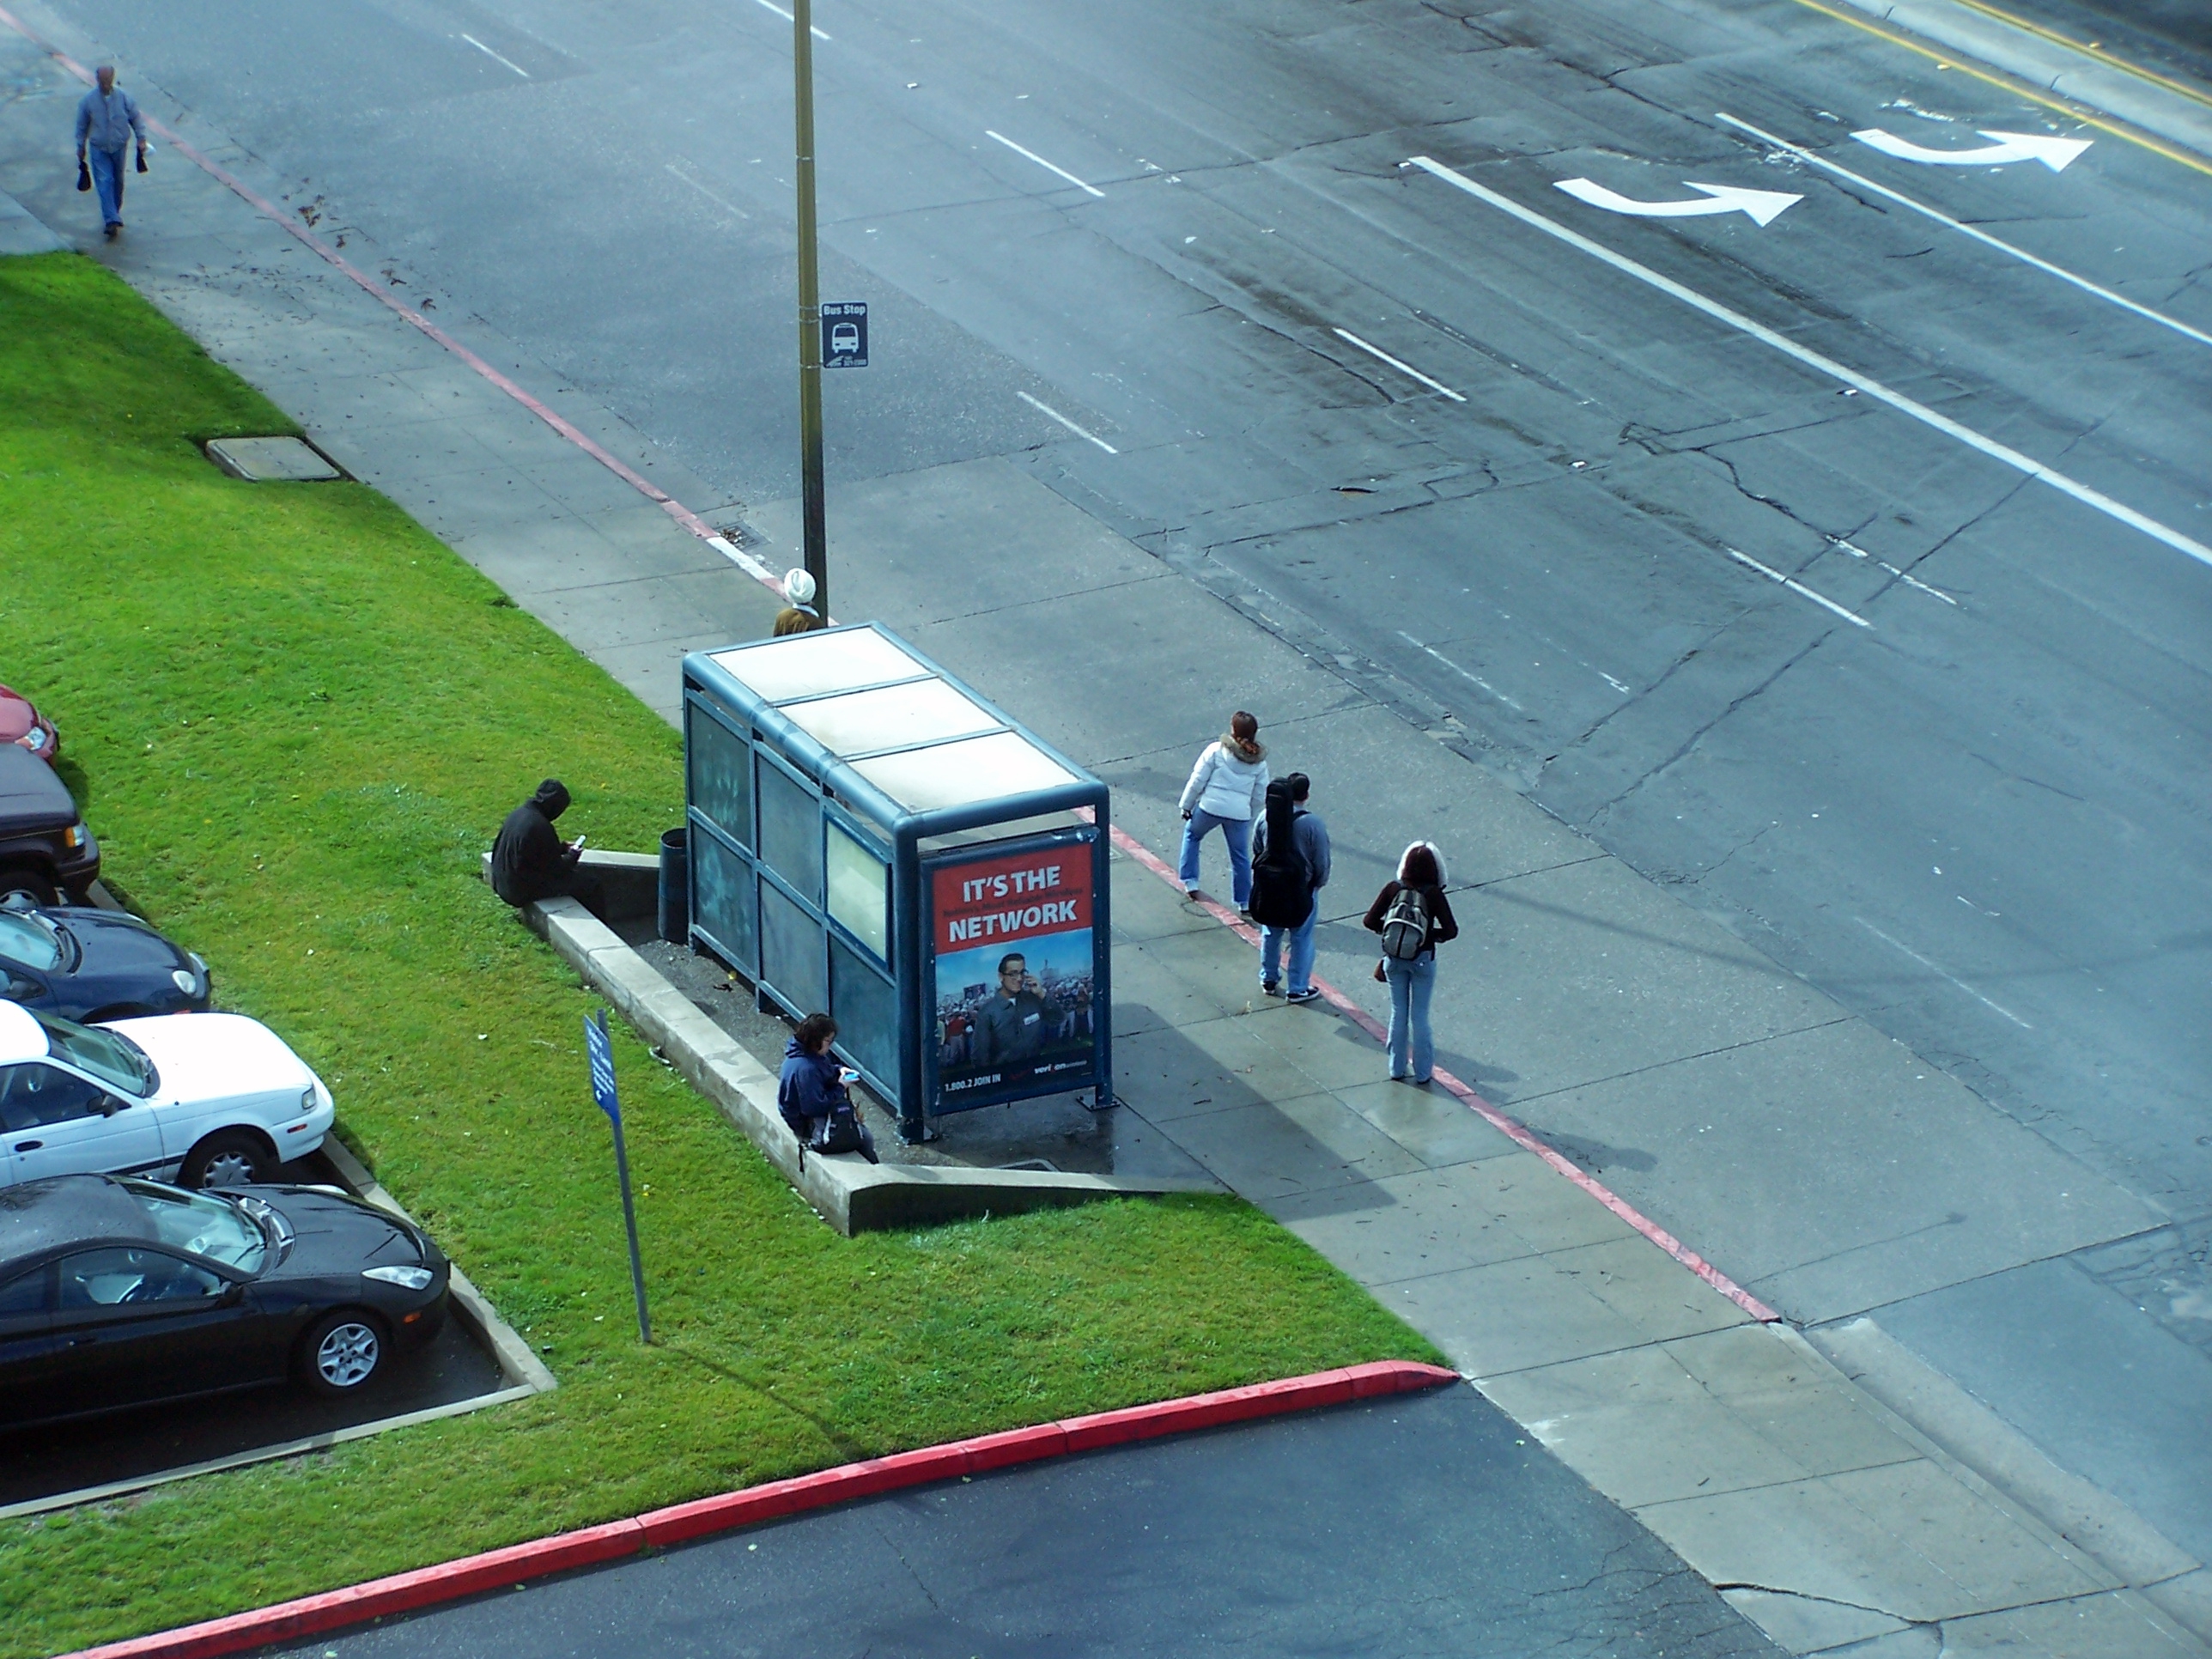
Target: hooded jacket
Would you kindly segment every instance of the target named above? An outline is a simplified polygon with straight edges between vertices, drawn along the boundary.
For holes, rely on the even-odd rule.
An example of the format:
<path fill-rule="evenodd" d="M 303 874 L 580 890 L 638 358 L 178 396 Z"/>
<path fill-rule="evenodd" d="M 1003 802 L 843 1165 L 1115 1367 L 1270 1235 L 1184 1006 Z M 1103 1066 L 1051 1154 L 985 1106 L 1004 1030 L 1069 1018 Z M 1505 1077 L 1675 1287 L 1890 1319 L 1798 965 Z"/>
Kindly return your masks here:
<path fill-rule="evenodd" d="M 1182 794 L 1178 810 L 1187 815 L 1200 809 L 1219 819 L 1249 821 L 1261 816 L 1269 777 L 1263 745 L 1225 735 L 1201 752 Z"/>
<path fill-rule="evenodd" d="M 833 1054 L 811 1053 L 794 1036 L 789 1039 L 780 1073 L 777 1097 L 781 1115 L 802 1141 L 811 1138 L 813 1121 L 830 1116 L 837 1105 L 849 1103 L 849 1094 L 841 1078 L 842 1064 Z"/>
<path fill-rule="evenodd" d="M 569 793 L 557 780 L 545 780 L 530 799 L 509 814 L 501 827 L 491 854 L 491 882 L 495 891 L 502 901 L 517 907 L 563 892 L 577 862 L 578 854 L 562 842 L 552 823 L 570 804 Z"/>

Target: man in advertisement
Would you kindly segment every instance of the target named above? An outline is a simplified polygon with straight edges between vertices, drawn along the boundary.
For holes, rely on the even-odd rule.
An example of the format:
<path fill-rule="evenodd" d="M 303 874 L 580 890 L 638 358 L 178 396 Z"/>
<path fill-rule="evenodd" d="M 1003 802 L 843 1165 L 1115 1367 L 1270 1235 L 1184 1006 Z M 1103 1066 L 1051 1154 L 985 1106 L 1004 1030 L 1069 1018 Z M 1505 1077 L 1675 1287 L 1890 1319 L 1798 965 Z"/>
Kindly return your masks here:
<path fill-rule="evenodd" d="M 1078 842 L 1009 853 L 982 850 L 933 869 L 931 876 L 936 1013 L 937 1097 L 939 1109 L 956 1109 L 969 1098 L 1004 1098 L 1011 1091 L 1049 1092 L 1054 1084 L 1073 1089 L 1094 1071 L 1101 1014 L 1096 1005 L 1091 848 Z"/>
<path fill-rule="evenodd" d="M 997 988 L 975 1014 L 973 1063 L 981 1066 L 1007 1066 L 1029 1064 L 1036 1059 L 1048 1034 L 1048 1006 L 1039 981 L 1028 973 L 1025 956 L 1012 951 L 999 961 Z"/>

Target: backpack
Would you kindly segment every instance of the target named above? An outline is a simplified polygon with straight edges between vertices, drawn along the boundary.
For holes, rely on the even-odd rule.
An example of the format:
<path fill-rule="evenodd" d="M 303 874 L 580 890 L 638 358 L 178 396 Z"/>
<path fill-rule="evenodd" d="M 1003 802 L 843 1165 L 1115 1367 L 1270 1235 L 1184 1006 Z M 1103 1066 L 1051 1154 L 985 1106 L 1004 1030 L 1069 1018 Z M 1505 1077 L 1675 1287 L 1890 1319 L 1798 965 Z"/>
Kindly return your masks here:
<path fill-rule="evenodd" d="M 819 1154 L 838 1154 L 861 1151 L 863 1145 L 854 1109 L 848 1100 L 842 1100 L 834 1105 L 829 1115 L 813 1121 L 813 1133 L 809 1149 Z"/>
<path fill-rule="evenodd" d="M 1273 928 L 1294 928 L 1303 925 L 1313 911 L 1314 896 L 1310 868 L 1286 836 L 1281 848 L 1270 844 L 1267 857 L 1253 865 L 1248 910 L 1255 921 Z"/>
<path fill-rule="evenodd" d="M 1385 957 L 1403 962 L 1415 961 L 1427 948 L 1431 920 L 1430 904 L 1422 890 L 1412 886 L 1401 886 L 1384 913 L 1382 928 L 1382 949 Z"/>

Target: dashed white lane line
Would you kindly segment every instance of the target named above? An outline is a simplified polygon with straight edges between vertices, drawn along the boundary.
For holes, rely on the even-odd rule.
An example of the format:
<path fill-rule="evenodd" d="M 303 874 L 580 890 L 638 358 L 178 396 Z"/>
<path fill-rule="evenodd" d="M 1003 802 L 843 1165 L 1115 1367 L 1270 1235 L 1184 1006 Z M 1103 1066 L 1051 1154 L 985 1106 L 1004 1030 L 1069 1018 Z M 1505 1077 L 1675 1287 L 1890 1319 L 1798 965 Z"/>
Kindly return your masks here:
<path fill-rule="evenodd" d="M 1455 402 L 1466 403 L 1466 398 L 1450 387 L 1415 368 L 1340 326 L 1333 328 L 1333 333 L 1348 343 Z"/>
<path fill-rule="evenodd" d="M 691 176 L 682 164 L 667 162 L 665 168 L 671 174 L 712 203 L 742 219 L 750 220 L 752 216 L 749 212 L 730 202 L 700 183 Z"/>
<path fill-rule="evenodd" d="M 531 79 L 528 72 L 471 35 L 462 33 L 459 38 L 524 79 Z"/>
<path fill-rule="evenodd" d="M 1873 625 L 1868 621 L 1787 575 L 1733 548 L 1723 545 L 1723 550 L 1732 559 L 1820 606 L 1843 619 L 1863 629 L 1871 629 Z"/>
<path fill-rule="evenodd" d="M 1956 608 L 1960 604 L 1956 598 L 1920 580 L 1898 567 L 1885 561 L 1876 559 L 1845 538 L 1835 538 L 1831 543 L 1856 558 L 1869 561 L 1909 586 Z"/>
<path fill-rule="evenodd" d="M 2033 1030 L 2033 1027 L 2012 1012 L 1997 1004 L 1968 984 L 1862 918 L 1853 918 L 1859 925 L 1875 937 L 1964 992 L 2021 1029 Z"/>
<path fill-rule="evenodd" d="M 1875 398 L 1914 419 L 2207 566 L 2212 566 L 2212 548 L 2018 451 L 1987 437 L 1790 338 L 1483 185 L 1430 157 L 1416 156 L 1407 161 L 1538 230 L 1819 372 Z"/>
<path fill-rule="evenodd" d="M 787 22 L 796 23 L 793 14 L 780 6 L 773 3 L 773 0 L 756 0 L 758 3 Z M 810 33 L 813 37 L 827 42 L 832 38 L 821 29 L 810 23 Z"/>
<path fill-rule="evenodd" d="M 1118 450 L 1113 446 L 1029 393 L 1017 390 L 1018 396 L 1048 417 L 1111 455 L 1118 454 Z"/>
<path fill-rule="evenodd" d="M 1715 118 L 1815 167 L 1909 209 L 2091 295 L 2207 345 L 2212 345 L 2212 335 L 2136 302 L 1906 196 L 1725 112 L 1717 112 Z"/>
<path fill-rule="evenodd" d="M 1481 678 L 1401 629 L 1398 635 L 1496 700 L 1517 713 L 1526 713 L 1522 705 Z"/>
<path fill-rule="evenodd" d="M 1104 192 L 1069 172 L 994 131 L 986 130 L 988 137 L 1082 189 L 1094 198 L 1103 198 Z"/>

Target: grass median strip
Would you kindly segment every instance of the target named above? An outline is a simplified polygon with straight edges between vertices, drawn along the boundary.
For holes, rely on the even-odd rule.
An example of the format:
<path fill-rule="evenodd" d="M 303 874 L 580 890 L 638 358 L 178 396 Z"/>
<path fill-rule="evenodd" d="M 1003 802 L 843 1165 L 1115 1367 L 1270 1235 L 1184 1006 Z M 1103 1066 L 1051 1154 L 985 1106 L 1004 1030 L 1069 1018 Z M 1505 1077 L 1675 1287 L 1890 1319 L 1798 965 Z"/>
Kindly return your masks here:
<path fill-rule="evenodd" d="M 295 428 L 92 261 L 58 254 L 0 261 L 0 673 L 63 728 L 64 774 L 105 847 L 110 884 L 214 966 L 222 1003 L 268 1021 L 331 1083 L 343 1133 L 561 1376 L 556 1394 L 270 1466 L 187 1482 L 114 1504 L 8 1524 L 0 1535 L 0 1652 L 35 1655 L 220 1614 L 755 1482 L 958 1437 L 1373 1358 L 1435 1358 L 1428 1345 L 1263 1215 L 1228 1199 L 1129 1201 L 849 1241 L 825 1229 L 745 1141 L 631 1038 L 616 1044 L 658 1345 L 637 1344 L 606 1127 L 587 1097 L 580 1027 L 592 1000 L 476 878 L 476 859 L 504 812 L 546 773 L 564 776 L 578 799 L 564 823 L 604 846 L 650 848 L 682 808 L 675 733 L 382 498 L 357 483 L 249 484 L 218 474 L 196 447 L 210 437 Z"/>

